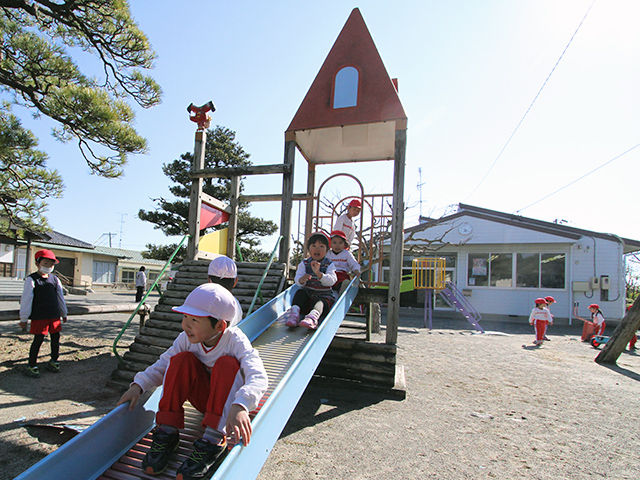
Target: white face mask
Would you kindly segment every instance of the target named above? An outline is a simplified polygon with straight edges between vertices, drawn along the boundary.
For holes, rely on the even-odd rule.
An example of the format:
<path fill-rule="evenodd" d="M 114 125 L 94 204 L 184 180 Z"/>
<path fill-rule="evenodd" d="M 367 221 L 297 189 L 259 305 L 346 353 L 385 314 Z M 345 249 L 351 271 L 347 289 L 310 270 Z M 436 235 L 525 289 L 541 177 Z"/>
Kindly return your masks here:
<path fill-rule="evenodd" d="M 54 266 L 48 267 L 41 266 L 39 269 L 41 273 L 46 274 L 51 274 L 54 270 Z"/>

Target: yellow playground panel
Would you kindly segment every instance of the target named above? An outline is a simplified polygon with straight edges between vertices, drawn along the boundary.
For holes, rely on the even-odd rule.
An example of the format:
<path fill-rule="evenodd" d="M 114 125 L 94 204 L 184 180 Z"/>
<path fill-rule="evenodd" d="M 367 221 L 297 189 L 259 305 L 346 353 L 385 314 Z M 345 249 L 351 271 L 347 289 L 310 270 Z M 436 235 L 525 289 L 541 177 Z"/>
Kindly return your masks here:
<path fill-rule="evenodd" d="M 412 260 L 412 274 L 415 289 L 430 289 L 441 290 L 445 288 L 445 264 L 446 262 L 444 258 L 432 257 L 427 257 L 423 258 L 417 258 Z"/>

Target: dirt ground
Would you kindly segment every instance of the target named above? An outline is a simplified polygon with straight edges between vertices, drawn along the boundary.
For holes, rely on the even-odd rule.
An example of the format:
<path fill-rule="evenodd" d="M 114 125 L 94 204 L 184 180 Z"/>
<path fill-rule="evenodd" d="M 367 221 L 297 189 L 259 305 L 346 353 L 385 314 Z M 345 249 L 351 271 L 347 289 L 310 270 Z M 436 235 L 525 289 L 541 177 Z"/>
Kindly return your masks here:
<path fill-rule="evenodd" d="M 593 361 L 598 352 L 581 341 L 578 327 L 550 327 L 551 341 L 538 348 L 531 346 L 534 334 L 528 325 L 484 322 L 487 335 L 472 334 L 465 321 L 434 319 L 434 330 L 422 329 L 422 312 L 403 309 L 400 321 L 398 363 L 404 368 L 407 398 L 401 399 L 381 391 L 354 389 L 317 380 L 311 382 L 261 472 L 258 479 L 371 479 L 375 478 L 502 479 L 637 479 L 640 468 L 640 422 L 640 355 L 625 351 L 615 367 L 601 367 Z M 0 479 L 12 479 L 70 438 L 76 429 L 85 428 L 113 408 L 121 393 L 104 386 L 116 364 L 110 345 L 129 315 L 117 314 L 72 318 L 63 328 L 61 352 L 62 374 L 44 373 L 41 379 L 30 379 L 22 374 L 32 336 L 19 332 L 16 322 L 0 322 Z M 136 332 L 132 327 L 120 343 L 126 346 Z M 41 362 L 48 360 L 49 343 L 43 344 Z M 2 309 L 13 308 L 0 303 Z"/>

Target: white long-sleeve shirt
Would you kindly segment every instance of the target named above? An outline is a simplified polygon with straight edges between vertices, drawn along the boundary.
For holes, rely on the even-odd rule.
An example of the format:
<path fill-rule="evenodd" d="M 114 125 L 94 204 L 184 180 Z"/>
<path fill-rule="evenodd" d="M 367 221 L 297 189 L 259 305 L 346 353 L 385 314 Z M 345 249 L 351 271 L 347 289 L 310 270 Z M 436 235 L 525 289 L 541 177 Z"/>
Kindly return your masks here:
<path fill-rule="evenodd" d="M 206 367 L 211 368 L 218 359 L 223 356 L 231 356 L 239 360 L 241 373 L 244 378 L 243 384 L 236 392 L 232 403 L 241 405 L 249 412 L 256 409 L 268 386 L 268 380 L 266 371 L 257 351 L 252 346 L 249 340 L 243 332 L 236 327 L 229 327 L 224 332 L 217 345 L 212 348 L 207 347 L 202 343 L 193 344 L 189 341 L 185 332 L 181 332 L 169 349 L 163 353 L 157 361 L 142 372 L 136 373 L 133 382 L 141 387 L 143 392 L 149 389 L 163 384 L 165 374 L 170 362 L 171 357 L 178 353 L 188 351 L 194 354 Z"/>
<path fill-rule="evenodd" d="M 541 309 L 537 307 L 534 307 L 530 315 L 529 319 L 529 323 L 533 325 L 539 320 L 543 320 L 548 321 L 551 325 L 553 322 L 553 318 L 549 310 L 545 308 Z"/>
<path fill-rule="evenodd" d="M 338 217 L 333 227 L 333 230 L 338 230 L 342 231 L 345 235 L 350 246 L 352 244 L 355 237 L 355 233 L 353 221 L 352 219 L 348 217 L 346 212 Z"/>
<path fill-rule="evenodd" d="M 336 271 L 341 271 L 349 273 L 360 273 L 360 265 L 357 261 L 352 253 L 347 250 L 343 250 L 339 253 L 335 253 L 330 249 L 326 256 L 326 257 L 330 259 L 335 266 Z"/>

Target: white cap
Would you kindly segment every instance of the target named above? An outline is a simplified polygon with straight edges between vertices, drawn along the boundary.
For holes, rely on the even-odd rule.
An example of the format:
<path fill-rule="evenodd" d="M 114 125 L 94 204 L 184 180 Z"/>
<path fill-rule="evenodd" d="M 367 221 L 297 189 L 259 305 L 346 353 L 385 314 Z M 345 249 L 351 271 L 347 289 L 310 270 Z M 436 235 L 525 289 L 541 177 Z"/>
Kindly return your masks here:
<path fill-rule="evenodd" d="M 222 278 L 237 278 L 237 267 L 234 261 L 228 257 L 223 255 L 220 255 L 210 262 L 208 269 L 208 275 L 217 277 Z"/>
<path fill-rule="evenodd" d="M 172 310 L 179 313 L 200 317 L 206 317 L 210 316 L 220 320 L 224 320 L 230 322 L 234 319 L 236 310 L 236 301 L 232 294 L 225 288 L 218 284 L 208 283 L 196 287 L 187 297 L 183 305 L 178 307 L 173 307 Z"/>

